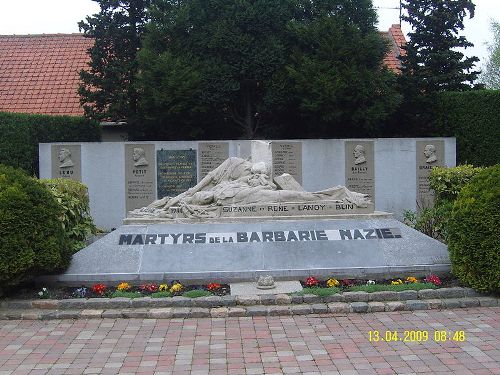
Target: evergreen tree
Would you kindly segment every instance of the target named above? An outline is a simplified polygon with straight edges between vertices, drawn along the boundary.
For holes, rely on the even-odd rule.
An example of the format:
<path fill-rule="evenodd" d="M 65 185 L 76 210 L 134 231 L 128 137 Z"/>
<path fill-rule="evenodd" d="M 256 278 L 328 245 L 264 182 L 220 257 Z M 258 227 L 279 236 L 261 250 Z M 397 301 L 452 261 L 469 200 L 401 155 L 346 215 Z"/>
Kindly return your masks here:
<path fill-rule="evenodd" d="M 382 68 L 382 60 L 387 49 L 386 43 L 375 28 L 376 14 L 370 0 L 245 0 L 153 0 L 150 14 L 151 20 L 139 58 L 140 66 L 141 109 L 147 133 L 170 139 L 212 137 L 242 137 L 272 136 L 281 137 L 342 136 L 342 129 L 357 130 L 376 127 L 398 103 L 399 97 L 393 87 L 394 75 Z"/>
<path fill-rule="evenodd" d="M 84 108 L 86 116 L 99 120 L 126 120 L 136 115 L 138 96 L 135 85 L 135 78 L 138 67 L 136 55 L 141 46 L 141 39 L 147 18 L 146 9 L 150 0 L 93 0 L 100 4 L 100 12 L 91 16 L 86 17 L 86 20 L 79 22 L 79 27 L 86 37 L 93 38 L 95 43 L 89 50 L 90 58 L 89 68 L 80 72 L 81 83 L 79 89 L 80 101 Z"/>
<path fill-rule="evenodd" d="M 466 48 L 474 45 L 458 34 L 464 27 L 463 19 L 469 14 L 471 19 L 474 15 L 475 6 L 471 0 L 402 0 L 402 6 L 407 13 L 401 18 L 412 26 L 412 32 L 408 33 L 409 40 L 404 48 L 406 53 L 402 58 L 402 72 L 405 83 L 421 93 L 429 93 L 443 91 L 460 91 L 469 89 L 477 78 L 479 72 L 474 70 L 474 64 L 480 60 L 476 57 L 466 57 L 458 48 Z"/>

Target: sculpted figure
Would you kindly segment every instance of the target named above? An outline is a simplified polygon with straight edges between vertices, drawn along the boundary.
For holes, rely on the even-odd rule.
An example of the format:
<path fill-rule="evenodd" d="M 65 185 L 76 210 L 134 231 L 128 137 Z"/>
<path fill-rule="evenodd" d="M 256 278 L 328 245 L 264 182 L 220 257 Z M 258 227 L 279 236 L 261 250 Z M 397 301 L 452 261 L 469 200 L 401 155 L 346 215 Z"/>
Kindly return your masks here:
<path fill-rule="evenodd" d="M 433 163 L 437 161 L 436 150 L 435 146 L 431 144 L 427 145 L 426 145 L 423 152 L 426 158 L 426 163 L 430 164 Z"/>
<path fill-rule="evenodd" d="M 338 186 L 317 192 L 309 192 L 297 190 L 279 190 L 269 177 L 269 169 L 265 163 L 261 162 L 253 164 L 249 161 L 236 157 L 231 157 L 214 170 L 210 172 L 194 187 L 175 197 L 164 197 L 146 207 L 129 212 L 132 217 L 154 216 L 159 217 L 171 217 L 168 210 L 172 207 L 178 207 L 186 217 L 217 217 L 218 207 L 238 204 L 243 205 L 263 203 L 307 202 L 326 200 L 340 202 L 348 202 L 364 208 L 369 202 L 367 195 L 350 191 L 343 186 Z"/>
<path fill-rule="evenodd" d="M 61 164 L 60 164 L 59 168 L 66 168 L 73 167 L 74 165 L 73 161 L 71 159 L 71 153 L 69 149 L 65 148 L 61 148 L 59 152 L 58 158 Z"/>
<path fill-rule="evenodd" d="M 146 166 L 149 164 L 145 156 L 145 152 L 143 148 L 134 148 L 133 150 L 133 154 L 134 166 L 137 167 L 142 166 Z"/>
<path fill-rule="evenodd" d="M 365 151 L 365 150 L 364 146 L 358 144 L 358 145 L 355 146 L 353 153 L 355 159 L 354 164 L 357 165 L 362 164 L 366 162 Z"/>

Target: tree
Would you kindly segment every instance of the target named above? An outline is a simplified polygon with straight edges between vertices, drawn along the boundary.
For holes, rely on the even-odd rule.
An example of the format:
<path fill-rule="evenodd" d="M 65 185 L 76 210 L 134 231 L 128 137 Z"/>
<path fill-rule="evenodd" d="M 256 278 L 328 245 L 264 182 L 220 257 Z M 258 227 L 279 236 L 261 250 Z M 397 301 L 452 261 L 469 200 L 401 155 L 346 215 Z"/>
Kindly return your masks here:
<path fill-rule="evenodd" d="M 141 39 L 147 19 L 146 10 L 150 0 L 93 0 L 100 4 L 100 12 L 91 16 L 86 17 L 85 21 L 79 22 L 79 27 L 86 37 L 93 38 L 95 43 L 88 51 L 91 58 L 89 68 L 80 72 L 81 83 L 79 87 L 80 101 L 85 111 L 86 116 L 99 120 L 115 120 L 127 119 L 136 113 L 138 97 L 135 85 L 135 78 L 138 68 L 136 56 L 141 46 Z"/>
<path fill-rule="evenodd" d="M 481 80 L 488 88 L 495 89 L 500 89 L 500 22 L 495 21 L 491 20 L 491 29 L 493 33 L 493 42 L 489 46 L 489 56 L 485 66 L 485 70 L 481 76 Z"/>
<path fill-rule="evenodd" d="M 471 0 L 402 0 L 402 6 L 407 13 L 401 17 L 412 26 L 412 31 L 408 34 L 409 40 L 404 48 L 406 53 L 402 58 L 402 72 L 405 83 L 415 89 L 420 93 L 429 93 L 443 91 L 461 91 L 470 89 L 480 72 L 473 70 L 475 63 L 480 60 L 476 57 L 466 57 L 456 48 L 465 48 L 473 46 L 464 36 L 459 36 L 459 31 L 464 29 L 463 19 L 468 15 L 473 19 L 475 7 Z"/>
<path fill-rule="evenodd" d="M 397 94 L 390 87 L 395 77 L 382 68 L 382 62 L 387 46 L 375 28 L 376 14 L 370 1 L 330 0 L 154 0 L 150 12 L 152 22 L 148 26 L 143 49 L 139 52 L 141 100 L 141 113 L 145 119 L 144 124 L 161 124 L 161 129 L 150 127 L 146 130 L 167 138 L 220 137 L 230 134 L 250 138 L 269 135 L 290 136 L 294 124 L 294 136 L 322 134 L 327 137 L 342 126 L 372 126 L 383 119 L 398 100 Z"/>

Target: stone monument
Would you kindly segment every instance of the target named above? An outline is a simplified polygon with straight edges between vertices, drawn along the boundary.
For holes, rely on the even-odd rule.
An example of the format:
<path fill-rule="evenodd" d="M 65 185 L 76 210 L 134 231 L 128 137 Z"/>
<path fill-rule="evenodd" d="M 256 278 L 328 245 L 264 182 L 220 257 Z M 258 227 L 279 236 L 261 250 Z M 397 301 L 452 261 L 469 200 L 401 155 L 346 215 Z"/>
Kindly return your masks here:
<path fill-rule="evenodd" d="M 237 157 L 230 157 L 204 177 L 198 184 L 175 196 L 162 198 L 142 208 L 131 210 L 123 225 L 103 238 L 75 254 L 69 269 L 63 274 L 47 278 L 69 284 L 103 281 L 128 281 L 137 282 L 179 279 L 186 282 L 235 281 L 255 280 L 260 276 L 284 279 L 301 279 L 309 276 L 347 278 L 386 278 L 449 272 L 450 264 L 447 249 L 445 245 L 414 230 L 392 218 L 391 214 L 375 211 L 367 195 L 351 191 L 343 186 L 330 187 L 320 191 L 306 192 L 291 175 L 278 176 L 271 181 L 270 167 L 263 162 L 256 163 Z"/>
<path fill-rule="evenodd" d="M 143 208 L 131 211 L 125 221 L 126 224 L 150 222 L 177 222 L 182 219 L 195 219 L 199 221 L 205 219 L 236 218 L 240 217 L 260 219 L 264 217 L 278 217 L 327 216 L 343 214 L 370 214 L 374 212 L 373 205 L 366 195 L 350 191 L 343 186 L 331 187 L 321 191 L 313 192 L 306 192 L 291 175 L 286 175 L 275 177 L 276 185 L 270 178 L 270 169 L 264 162 L 254 163 L 238 157 L 232 157 L 227 159 L 219 166 L 207 174 L 197 185 L 174 197 L 165 197 Z"/>

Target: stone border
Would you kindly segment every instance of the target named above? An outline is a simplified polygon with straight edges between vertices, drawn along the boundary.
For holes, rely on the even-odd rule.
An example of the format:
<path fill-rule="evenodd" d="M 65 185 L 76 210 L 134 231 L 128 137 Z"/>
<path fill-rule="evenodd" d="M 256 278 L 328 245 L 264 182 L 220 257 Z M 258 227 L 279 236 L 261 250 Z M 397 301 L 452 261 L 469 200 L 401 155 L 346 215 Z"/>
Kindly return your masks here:
<path fill-rule="evenodd" d="M 489 297 L 466 297 L 462 298 L 372 302 L 337 302 L 308 304 L 310 303 L 282 305 L 262 305 L 210 307 L 167 307 L 145 308 L 67 309 L 58 310 L 46 309 L 20 309 L 0 310 L 0 320 L 40 320 L 63 319 L 125 318 L 148 318 L 153 319 L 176 318 L 214 318 L 237 317 L 270 316 L 302 315 L 313 314 L 338 314 L 425 310 L 436 309 L 464 308 L 479 307 L 499 307 L 499 298 Z"/>
<path fill-rule="evenodd" d="M 425 289 L 418 291 L 411 290 L 399 292 L 347 292 L 324 297 L 313 295 L 292 295 L 282 294 L 272 295 L 226 296 L 220 297 L 214 296 L 192 299 L 184 297 L 158 298 L 143 297 L 134 299 L 122 298 L 104 298 L 49 300 L 7 300 L 0 303 L 0 319 L 42 319 L 137 318 L 185 318 L 296 315 L 334 313 L 362 313 L 388 311 L 406 311 L 453 308 L 482 307 L 495 307 L 500 305 L 498 297 L 484 296 L 469 288 L 460 288 Z"/>

